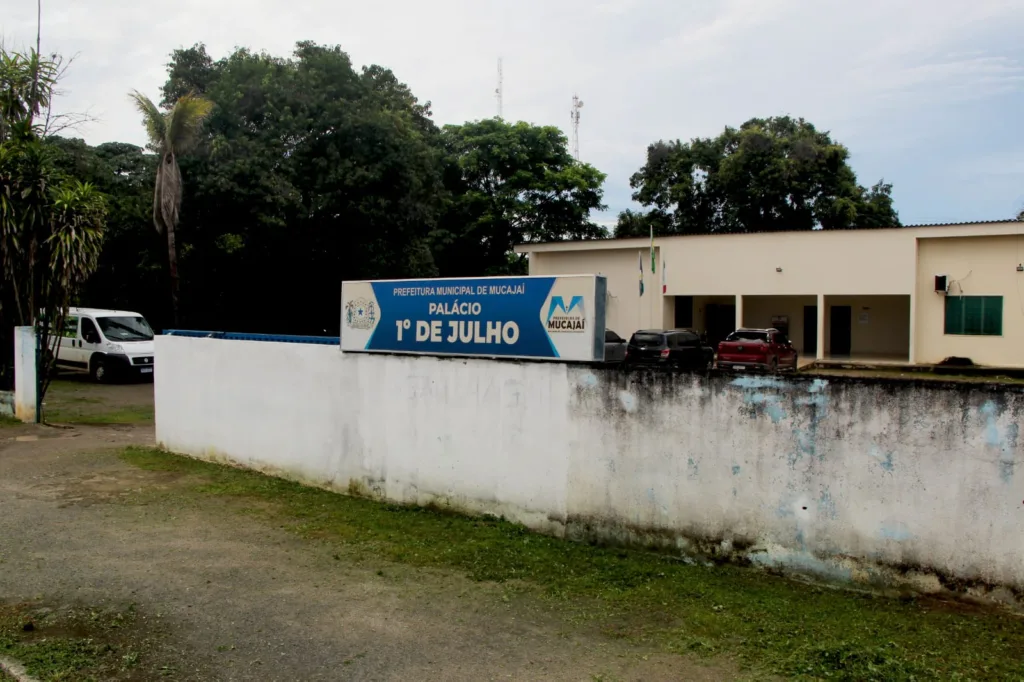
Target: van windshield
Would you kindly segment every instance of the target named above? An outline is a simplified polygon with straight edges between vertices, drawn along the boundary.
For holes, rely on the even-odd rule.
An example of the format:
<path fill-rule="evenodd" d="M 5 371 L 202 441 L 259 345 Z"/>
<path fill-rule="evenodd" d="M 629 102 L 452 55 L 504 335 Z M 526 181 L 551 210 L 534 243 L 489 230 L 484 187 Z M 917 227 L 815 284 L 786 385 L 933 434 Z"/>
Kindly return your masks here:
<path fill-rule="evenodd" d="M 131 317 L 97 317 L 96 320 L 106 338 L 113 341 L 145 341 L 154 339 L 153 332 L 147 321 L 141 315 Z"/>

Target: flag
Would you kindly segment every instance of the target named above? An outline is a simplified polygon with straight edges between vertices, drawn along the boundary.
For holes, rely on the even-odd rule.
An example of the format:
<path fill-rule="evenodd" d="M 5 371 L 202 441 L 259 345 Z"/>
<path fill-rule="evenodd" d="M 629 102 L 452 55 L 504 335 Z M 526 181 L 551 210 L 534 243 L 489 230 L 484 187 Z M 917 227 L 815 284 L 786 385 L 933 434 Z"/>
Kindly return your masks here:
<path fill-rule="evenodd" d="M 663 295 L 667 293 L 666 272 L 666 264 L 664 260 L 663 261 L 661 275 L 662 291 Z"/>
<path fill-rule="evenodd" d="M 650 228 L 650 250 L 651 266 L 652 274 L 656 272 L 656 267 L 655 246 L 654 242 L 653 225 Z"/>
<path fill-rule="evenodd" d="M 639 295 L 642 297 L 644 293 L 644 275 L 643 260 L 642 251 L 638 251 L 639 273 Z"/>

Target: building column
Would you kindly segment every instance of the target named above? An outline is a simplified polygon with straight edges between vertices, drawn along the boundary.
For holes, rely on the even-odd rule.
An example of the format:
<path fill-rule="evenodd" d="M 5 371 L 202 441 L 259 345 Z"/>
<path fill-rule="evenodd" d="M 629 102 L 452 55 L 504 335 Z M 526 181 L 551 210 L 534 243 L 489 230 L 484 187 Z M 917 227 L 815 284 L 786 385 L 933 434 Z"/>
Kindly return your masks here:
<path fill-rule="evenodd" d="M 916 295 L 911 293 L 910 298 L 909 341 L 908 360 L 908 364 L 916 364 Z"/>
<path fill-rule="evenodd" d="M 735 295 L 735 328 L 739 329 L 743 327 L 743 295 Z"/>
<path fill-rule="evenodd" d="M 825 316 L 826 318 L 825 297 L 822 293 L 817 296 L 817 329 L 816 331 L 817 343 L 816 360 L 822 360 L 825 358 Z"/>

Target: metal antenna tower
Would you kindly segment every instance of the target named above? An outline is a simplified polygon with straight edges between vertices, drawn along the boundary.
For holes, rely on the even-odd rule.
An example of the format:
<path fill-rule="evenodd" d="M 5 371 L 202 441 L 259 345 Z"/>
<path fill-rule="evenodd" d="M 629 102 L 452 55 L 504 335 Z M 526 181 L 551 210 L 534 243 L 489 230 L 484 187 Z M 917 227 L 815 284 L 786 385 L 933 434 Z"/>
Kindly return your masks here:
<path fill-rule="evenodd" d="M 498 119 L 503 119 L 503 77 L 502 58 L 499 56 L 497 66 L 497 87 L 495 91 L 495 95 L 497 102 L 497 115 Z"/>
<path fill-rule="evenodd" d="M 571 112 L 572 134 L 572 152 L 575 159 L 579 161 L 580 157 L 579 142 L 579 134 L 580 112 L 585 103 L 574 93 Z"/>

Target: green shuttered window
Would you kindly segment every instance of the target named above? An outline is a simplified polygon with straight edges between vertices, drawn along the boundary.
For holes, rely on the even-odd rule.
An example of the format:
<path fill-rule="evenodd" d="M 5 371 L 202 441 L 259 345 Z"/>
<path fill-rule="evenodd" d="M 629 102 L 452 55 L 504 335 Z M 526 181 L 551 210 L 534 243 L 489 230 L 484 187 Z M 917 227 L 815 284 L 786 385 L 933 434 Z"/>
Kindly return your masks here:
<path fill-rule="evenodd" d="M 1002 335 L 1002 324 L 1003 296 L 947 296 L 945 302 L 945 328 L 944 333 L 948 335 Z"/>

